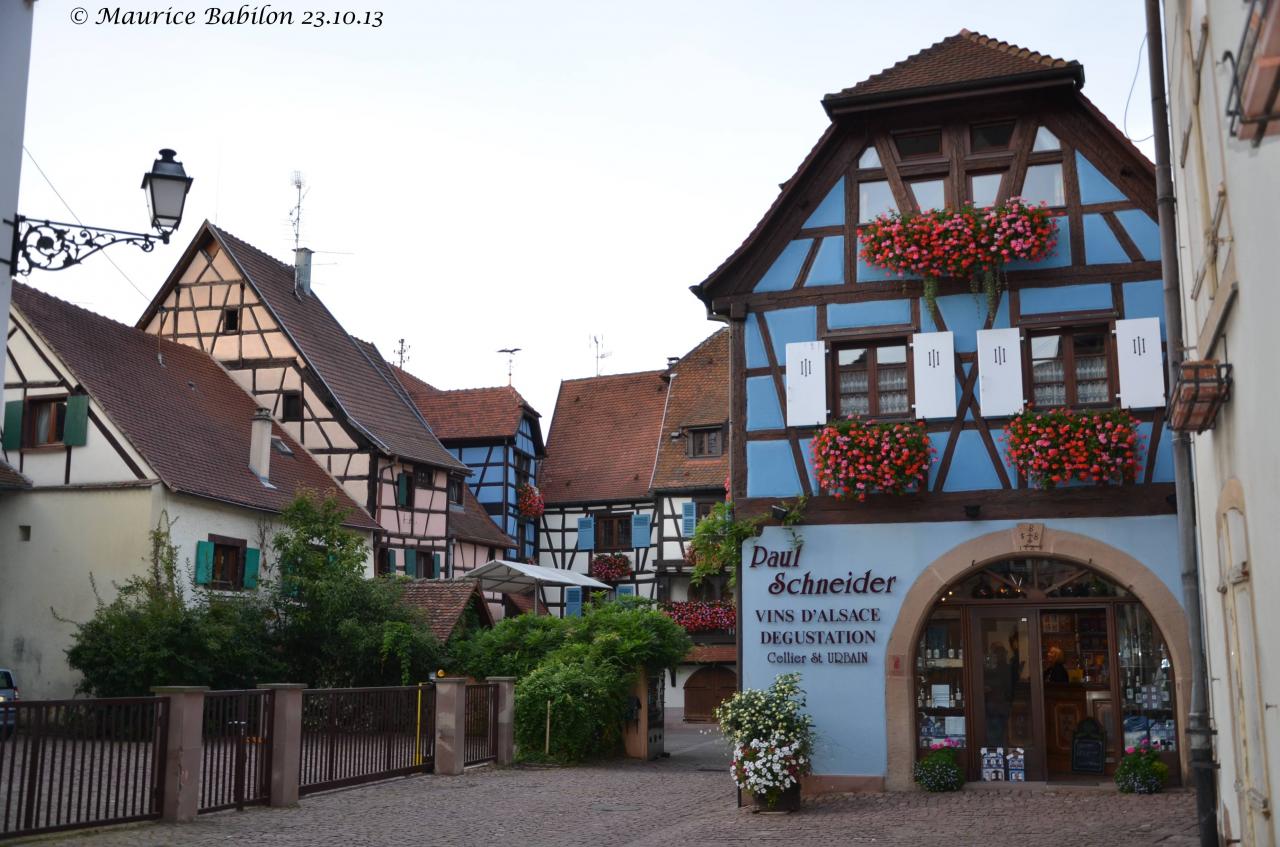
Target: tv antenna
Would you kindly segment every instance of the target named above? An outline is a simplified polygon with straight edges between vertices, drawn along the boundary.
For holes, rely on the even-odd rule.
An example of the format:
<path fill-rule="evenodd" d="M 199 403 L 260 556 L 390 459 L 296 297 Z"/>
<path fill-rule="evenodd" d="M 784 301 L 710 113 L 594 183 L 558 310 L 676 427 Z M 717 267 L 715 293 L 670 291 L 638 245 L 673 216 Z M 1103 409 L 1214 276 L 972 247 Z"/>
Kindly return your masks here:
<path fill-rule="evenodd" d="M 512 380 L 513 376 L 514 356 L 523 348 L 504 348 L 495 352 L 508 355 L 508 384 L 510 387 L 513 383 Z"/>
<path fill-rule="evenodd" d="M 406 342 L 405 338 L 398 339 L 398 343 L 394 353 L 397 359 L 397 366 L 402 370 L 409 359 L 409 350 L 412 348 Z"/>
<path fill-rule="evenodd" d="M 292 172 L 291 182 L 296 192 L 296 204 L 290 211 L 290 221 L 293 229 L 295 244 L 295 252 L 300 246 L 300 235 L 302 212 L 302 203 L 304 198 L 309 191 L 304 192 L 305 183 L 303 175 L 300 171 L 296 170 Z"/>
<path fill-rule="evenodd" d="M 594 352 L 596 376 L 600 376 L 600 368 L 602 360 L 612 355 L 611 351 L 604 351 L 602 348 L 604 344 L 604 335 L 592 335 L 591 342 L 594 348 Z"/>

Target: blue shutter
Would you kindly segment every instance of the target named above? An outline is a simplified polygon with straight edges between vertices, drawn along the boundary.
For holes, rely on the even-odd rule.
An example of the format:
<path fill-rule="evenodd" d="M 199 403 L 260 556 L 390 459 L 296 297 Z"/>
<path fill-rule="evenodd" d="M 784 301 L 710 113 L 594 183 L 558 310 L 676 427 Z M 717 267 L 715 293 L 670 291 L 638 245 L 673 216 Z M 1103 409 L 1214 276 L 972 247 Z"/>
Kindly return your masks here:
<path fill-rule="evenodd" d="M 243 585 L 245 589 L 256 589 L 258 585 L 261 551 L 255 548 L 247 548 L 245 551 L 244 574 Z"/>
<path fill-rule="evenodd" d="M 21 447 L 22 423 L 24 404 L 23 400 L 15 400 L 6 402 L 4 407 L 3 440 L 2 445 L 5 450 L 16 450 Z"/>
<path fill-rule="evenodd" d="M 577 586 L 572 586 L 564 588 L 564 617 L 580 617 L 582 613 L 582 588 Z"/>
<path fill-rule="evenodd" d="M 63 444 L 67 446 L 84 446 L 87 441 L 87 434 L 89 399 L 88 395 L 78 394 L 67 397 L 64 423 Z"/>
<path fill-rule="evenodd" d="M 432 579 L 436 579 L 440 578 L 441 558 L 439 552 L 430 554 L 432 559 L 430 576 Z"/>
<path fill-rule="evenodd" d="M 616 586 L 615 591 L 616 596 L 620 597 L 624 596 L 637 597 L 637 587 L 633 584 L 622 584 Z"/>
<path fill-rule="evenodd" d="M 650 532 L 652 517 L 646 514 L 636 514 L 632 517 L 631 526 L 631 546 L 637 549 L 650 547 Z"/>
<path fill-rule="evenodd" d="M 594 535 L 595 523 L 593 517 L 583 517 L 578 519 L 577 549 L 590 551 L 594 549 Z"/>
<path fill-rule="evenodd" d="M 411 578 L 415 578 L 418 576 L 417 569 L 417 550 L 413 549 L 404 549 L 404 571 L 406 575 Z"/>
<path fill-rule="evenodd" d="M 696 531 L 697 519 L 696 511 L 698 505 L 694 502 L 685 502 L 682 506 L 682 526 L 681 533 L 686 538 L 692 538 Z"/>
<path fill-rule="evenodd" d="M 211 582 L 212 576 L 214 553 L 214 546 L 212 542 L 206 541 L 197 541 L 196 548 L 195 581 L 197 585 L 207 585 Z"/>

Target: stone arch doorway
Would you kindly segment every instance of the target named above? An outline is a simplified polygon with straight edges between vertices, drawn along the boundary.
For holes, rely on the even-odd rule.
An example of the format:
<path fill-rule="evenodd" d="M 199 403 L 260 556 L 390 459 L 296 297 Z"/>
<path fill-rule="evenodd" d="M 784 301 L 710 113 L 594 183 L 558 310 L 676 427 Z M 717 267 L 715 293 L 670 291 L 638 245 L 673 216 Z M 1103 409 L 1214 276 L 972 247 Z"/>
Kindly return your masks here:
<path fill-rule="evenodd" d="M 689 677 L 684 686 L 684 720 L 691 722 L 709 722 L 714 720 L 714 710 L 737 691 L 737 674 L 731 669 L 717 664 L 700 668 Z"/>
<path fill-rule="evenodd" d="M 1190 650 L 1185 617 L 1177 599 L 1156 574 L 1131 555 L 1088 536 L 1037 524 L 1022 524 L 1011 529 L 989 533 L 958 546 L 931 563 L 909 588 L 888 642 L 886 658 L 886 716 L 887 760 L 886 785 L 891 789 L 911 788 L 911 766 L 915 759 L 918 742 L 917 711 L 918 683 L 914 666 L 916 647 L 933 612 L 947 592 L 969 575 L 1004 560 L 1034 557 L 1079 564 L 1121 586 L 1141 604 L 1165 639 L 1172 668 L 1178 709 L 1177 724 L 1179 765 L 1186 774 L 1184 733 Z"/>

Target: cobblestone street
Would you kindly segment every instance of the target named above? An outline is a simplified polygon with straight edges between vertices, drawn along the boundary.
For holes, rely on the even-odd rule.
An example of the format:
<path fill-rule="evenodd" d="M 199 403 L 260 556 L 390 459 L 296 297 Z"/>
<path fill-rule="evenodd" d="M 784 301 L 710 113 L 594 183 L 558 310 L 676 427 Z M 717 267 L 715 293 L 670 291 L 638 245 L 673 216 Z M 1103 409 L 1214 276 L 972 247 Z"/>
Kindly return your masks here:
<path fill-rule="evenodd" d="M 304 798 L 298 808 L 282 810 L 260 808 L 201 816 L 194 824 L 132 826 L 41 841 L 74 847 L 203 847 L 207 845 L 436 845 L 693 845 L 700 846 L 753 844 L 820 845 L 866 844 L 953 847 L 991 845 L 1046 847 L 1066 844 L 1129 847 L 1158 844 L 1167 847 L 1195 844 L 1192 794 L 1179 790 L 1152 797 L 1123 796 L 1112 790 L 1076 788 L 1006 790 L 975 788 L 948 795 L 913 793 L 852 795 L 809 801 L 798 815 L 756 815 L 734 806 L 734 795 L 726 773 L 727 747 L 719 738 L 691 725 L 668 727 L 669 758 L 650 763 L 620 762 L 594 767 L 479 769 L 457 778 L 417 776 Z"/>

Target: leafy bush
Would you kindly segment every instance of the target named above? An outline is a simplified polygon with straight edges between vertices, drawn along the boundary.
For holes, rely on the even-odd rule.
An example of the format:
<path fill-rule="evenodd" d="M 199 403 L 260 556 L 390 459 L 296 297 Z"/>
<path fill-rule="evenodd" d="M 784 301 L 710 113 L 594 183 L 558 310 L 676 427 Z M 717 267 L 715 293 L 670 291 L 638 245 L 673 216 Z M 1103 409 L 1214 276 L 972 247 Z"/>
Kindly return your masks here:
<path fill-rule="evenodd" d="M 1160 758 L 1156 751 L 1145 738 L 1137 747 L 1128 747 L 1114 775 L 1114 779 L 1120 791 L 1124 793 L 1151 794 L 1160 792 L 1166 783 L 1169 775 L 1169 768 Z"/>
<path fill-rule="evenodd" d="M 963 786 L 964 778 L 954 748 L 940 748 L 932 751 L 914 764 L 913 773 L 915 782 L 925 790 L 931 792 L 947 792 L 960 790 Z"/>
<path fill-rule="evenodd" d="M 534 670 L 549 654 L 563 645 L 568 637 L 568 619 L 544 615 L 522 614 L 502 619 L 493 628 L 481 631 L 457 645 L 456 663 L 468 675 L 476 677 L 505 676 L 524 677 Z"/>
<path fill-rule="evenodd" d="M 523 758 L 538 758 L 546 749 L 546 724 L 549 709 L 551 724 L 549 757 L 556 761 L 573 762 L 614 754 L 619 748 L 628 699 L 628 677 L 615 666 L 590 656 L 583 645 L 573 645 L 544 662 L 531 672 L 516 687 L 515 706 L 515 739 Z"/>
<path fill-rule="evenodd" d="M 742 546 L 745 541 L 756 536 L 764 520 L 762 516 L 735 521 L 732 502 L 716 502 L 709 514 L 699 521 L 689 546 L 693 562 L 691 583 L 697 585 L 708 576 L 728 574 L 730 586 L 736 583 L 736 573 L 741 562 Z"/>
<path fill-rule="evenodd" d="M 693 646 L 685 630 L 646 600 L 623 598 L 613 601 L 589 604 L 582 617 L 568 619 L 568 643 L 586 646 L 592 659 L 610 663 L 631 676 L 636 668 L 643 668 L 652 673 L 658 673 L 679 663 Z"/>

